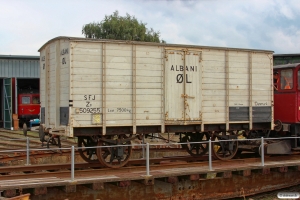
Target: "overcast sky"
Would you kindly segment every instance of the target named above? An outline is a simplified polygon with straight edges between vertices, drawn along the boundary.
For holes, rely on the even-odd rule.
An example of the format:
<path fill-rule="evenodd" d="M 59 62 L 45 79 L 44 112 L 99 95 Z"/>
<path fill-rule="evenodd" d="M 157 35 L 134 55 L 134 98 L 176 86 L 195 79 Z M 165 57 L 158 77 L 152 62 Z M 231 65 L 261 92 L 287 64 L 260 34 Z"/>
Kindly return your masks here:
<path fill-rule="evenodd" d="M 110 15 L 117 9 L 122 17 L 127 13 L 134 16 L 140 21 L 147 23 L 147 28 L 152 28 L 156 31 L 160 31 L 161 37 L 168 43 L 241 48 L 272 50 L 277 54 L 300 53 L 300 0 L 294 0 L 181 0 L 77 0 L 0 0 L 0 55 L 39 55 L 38 50 L 42 45 L 54 37 L 61 36 L 83 37 L 82 28 L 84 24 L 101 21 L 105 15 Z"/>

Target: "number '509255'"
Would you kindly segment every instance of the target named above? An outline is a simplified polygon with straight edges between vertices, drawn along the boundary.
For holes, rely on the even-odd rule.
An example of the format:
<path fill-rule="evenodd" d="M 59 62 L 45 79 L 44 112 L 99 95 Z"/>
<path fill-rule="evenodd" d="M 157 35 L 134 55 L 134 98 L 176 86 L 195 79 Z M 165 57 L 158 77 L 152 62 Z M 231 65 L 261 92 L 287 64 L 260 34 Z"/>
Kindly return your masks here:
<path fill-rule="evenodd" d="M 101 108 L 80 108 L 79 111 L 81 113 L 101 113 Z"/>

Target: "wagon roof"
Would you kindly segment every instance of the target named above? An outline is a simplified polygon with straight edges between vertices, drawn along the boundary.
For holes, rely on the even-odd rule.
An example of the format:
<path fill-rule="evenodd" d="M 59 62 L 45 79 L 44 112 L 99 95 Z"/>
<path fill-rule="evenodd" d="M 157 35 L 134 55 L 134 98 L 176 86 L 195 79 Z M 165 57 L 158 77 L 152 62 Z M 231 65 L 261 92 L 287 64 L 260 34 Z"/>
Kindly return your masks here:
<path fill-rule="evenodd" d="M 0 59 L 23 59 L 21 60 L 25 59 L 34 60 L 39 60 L 40 56 L 31 56 L 27 55 L 29 56 L 25 55 L 0 55 Z"/>
<path fill-rule="evenodd" d="M 39 52 L 47 45 L 57 40 L 63 39 L 64 40 L 77 41 L 92 42 L 96 42 L 109 43 L 107 42 L 116 43 L 134 44 L 145 45 L 158 46 L 186 48 L 194 48 L 211 49 L 234 50 L 252 52 L 250 51 L 261 52 L 272 53 L 275 51 L 267 50 L 249 49 L 239 48 L 219 47 L 208 46 L 192 45 L 178 44 L 160 43 L 146 42 L 134 41 L 116 40 L 100 39 L 82 38 L 76 37 L 60 36 L 52 39 L 47 42 L 38 50 Z"/>
<path fill-rule="evenodd" d="M 274 69 L 287 68 L 294 68 L 298 66 L 299 64 L 300 66 L 300 63 L 291 63 L 293 64 L 289 64 L 277 65 L 273 66 Z"/>

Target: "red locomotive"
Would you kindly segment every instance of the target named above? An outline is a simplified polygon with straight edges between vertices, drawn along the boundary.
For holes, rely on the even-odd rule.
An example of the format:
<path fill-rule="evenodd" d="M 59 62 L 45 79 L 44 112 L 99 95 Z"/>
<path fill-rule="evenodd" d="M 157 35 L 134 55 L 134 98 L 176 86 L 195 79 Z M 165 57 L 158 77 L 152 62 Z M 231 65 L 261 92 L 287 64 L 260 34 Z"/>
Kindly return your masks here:
<path fill-rule="evenodd" d="M 290 64 L 280 65 L 274 66 L 274 74 L 273 72 L 274 80 L 274 119 L 276 124 L 275 129 L 280 135 L 285 135 L 289 134 L 291 136 L 295 136 L 299 135 L 300 131 L 300 63 Z M 292 147 L 297 147 L 297 139 L 291 143 Z"/>
<path fill-rule="evenodd" d="M 40 103 L 39 105 L 40 100 L 40 96 L 38 91 L 30 90 L 22 90 L 24 91 L 19 91 L 18 98 L 18 114 L 19 122 L 22 126 L 23 124 L 23 128 L 27 128 L 29 126 L 30 122 L 30 120 L 37 119 L 39 118 L 40 108 Z"/>

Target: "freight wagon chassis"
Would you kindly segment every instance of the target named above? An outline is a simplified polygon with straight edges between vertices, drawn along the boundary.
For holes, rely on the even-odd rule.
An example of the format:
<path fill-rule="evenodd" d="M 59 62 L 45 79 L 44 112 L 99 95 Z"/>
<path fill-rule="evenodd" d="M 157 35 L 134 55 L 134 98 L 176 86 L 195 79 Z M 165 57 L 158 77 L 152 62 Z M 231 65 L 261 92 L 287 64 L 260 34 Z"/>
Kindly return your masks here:
<path fill-rule="evenodd" d="M 160 127 L 156 126 L 151 127 L 137 127 L 137 134 L 133 135 L 131 127 L 113 127 L 107 130 L 106 135 L 102 135 L 100 128 L 74 128 L 74 136 L 78 138 L 78 151 L 83 160 L 89 163 L 100 163 L 103 167 L 118 168 L 127 164 L 132 154 L 132 150 L 131 141 L 137 138 L 141 140 L 143 135 L 149 135 L 155 133 L 160 132 Z M 209 147 L 208 142 L 210 138 L 212 142 L 212 154 L 216 159 L 225 160 L 231 159 L 244 150 L 245 144 L 237 141 L 238 135 L 241 133 L 253 133 L 249 131 L 222 131 L 224 130 L 200 132 L 197 128 L 198 126 L 190 125 L 192 126 L 168 126 L 166 129 L 167 132 L 172 132 L 180 135 L 180 142 L 183 149 L 184 149 L 192 156 L 201 156 L 207 153 Z M 49 149 L 49 144 L 60 145 L 59 135 L 49 134 L 49 130 L 44 130 L 43 126 L 40 127 L 40 138 L 42 142 L 47 142 L 47 146 Z M 46 134 L 48 134 L 48 140 L 44 139 Z M 255 149 L 258 149 L 260 145 L 256 145 Z M 247 138 L 252 136 L 248 134 Z M 187 132 L 179 132 L 181 131 L 189 131 Z"/>
<path fill-rule="evenodd" d="M 186 149 L 187 152 L 192 156 L 199 156 L 203 155 L 207 153 L 209 147 L 207 141 L 208 143 L 209 139 L 210 137 L 212 141 L 212 155 L 217 159 L 223 160 L 227 160 L 232 158 L 237 154 L 238 150 L 238 143 L 237 141 L 233 141 L 233 139 L 237 139 L 237 137 L 238 131 L 228 131 L 230 132 L 222 131 L 216 131 L 212 132 L 198 132 L 194 133 L 190 132 L 181 132 L 176 134 L 180 134 L 180 140 L 182 148 Z M 201 142 L 206 142 L 204 143 L 199 143 Z"/>
<path fill-rule="evenodd" d="M 127 164 L 131 156 L 132 151 L 131 140 L 138 138 L 142 138 L 138 135 L 122 134 L 118 135 L 96 136 L 97 135 L 89 136 L 78 136 L 78 148 L 79 153 L 83 159 L 87 162 L 92 163 L 99 163 L 105 167 L 116 168 L 122 167 Z M 238 138 L 234 132 L 216 132 L 212 133 L 206 132 L 198 132 L 194 133 L 190 132 L 180 132 L 180 141 L 183 148 L 192 156 L 200 156 L 206 154 L 208 151 L 208 141 L 210 136 L 214 142 L 212 146 L 213 154 L 214 157 L 221 160 L 227 160 L 233 158 L 236 154 L 238 150 L 238 141 L 232 141 L 230 140 Z M 207 142 L 205 143 L 196 143 L 198 142 Z M 91 148 L 97 146 L 99 148 Z"/>
<path fill-rule="evenodd" d="M 91 136 L 78 136 L 78 144 L 79 150 L 78 148 L 79 153 L 83 160 L 89 163 L 100 163 L 102 166 L 112 168 L 118 168 L 123 166 L 127 164 L 131 156 L 132 152 L 131 140 L 138 138 L 135 136 L 125 134 L 120 135 L 96 136 L 97 135 Z M 98 148 L 91 148 L 96 146 Z"/>

